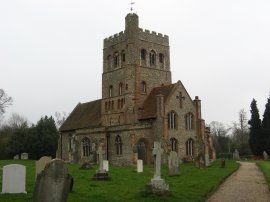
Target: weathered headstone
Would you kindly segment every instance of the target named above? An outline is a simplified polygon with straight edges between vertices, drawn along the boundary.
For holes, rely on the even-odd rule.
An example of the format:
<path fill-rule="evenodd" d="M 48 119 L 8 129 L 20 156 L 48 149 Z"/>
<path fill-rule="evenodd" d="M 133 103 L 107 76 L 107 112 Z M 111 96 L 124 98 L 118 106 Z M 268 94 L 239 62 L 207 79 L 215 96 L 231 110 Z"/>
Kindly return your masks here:
<path fill-rule="evenodd" d="M 137 160 L 137 172 L 139 173 L 143 172 L 143 160 L 139 160 L 141 159 Z"/>
<path fill-rule="evenodd" d="M 109 161 L 107 160 L 103 160 L 103 166 L 104 170 L 106 170 L 107 173 L 109 170 Z"/>
<path fill-rule="evenodd" d="M 27 160 L 28 158 L 28 153 L 21 153 L 21 159 L 23 160 Z"/>
<path fill-rule="evenodd" d="M 43 171 L 46 165 L 50 162 L 51 162 L 51 157 L 45 156 L 41 157 L 37 162 L 36 160 L 36 168 L 35 177 L 37 177 L 37 175 Z"/>
<path fill-rule="evenodd" d="M 33 202 L 66 202 L 71 188 L 71 177 L 68 173 L 68 169 L 64 161 L 63 161 L 59 159 L 55 159 L 50 162 L 50 163 L 46 165 L 45 169 L 37 176 L 37 180 L 36 180 L 33 198 Z"/>
<path fill-rule="evenodd" d="M 25 188 L 25 182 L 26 170 L 25 166 L 17 164 L 10 164 L 3 167 L 2 187 L 2 193 L 26 193 Z"/>
<path fill-rule="evenodd" d="M 225 168 L 225 159 L 221 159 L 221 168 Z"/>
<path fill-rule="evenodd" d="M 237 149 L 235 149 L 235 151 L 233 153 L 233 159 L 236 160 L 240 160 L 239 153 Z"/>
<path fill-rule="evenodd" d="M 268 160 L 269 159 L 268 155 L 266 151 L 264 151 L 263 154 L 264 160 Z"/>
<path fill-rule="evenodd" d="M 103 165 L 103 154 L 105 154 L 105 153 L 102 148 L 102 145 L 100 145 L 97 152 L 98 158 L 99 168 L 96 172 L 93 177 L 94 180 L 108 180 L 111 178 L 108 175 L 108 174 L 104 168 Z"/>
<path fill-rule="evenodd" d="M 88 162 L 83 162 L 80 167 L 80 169 L 90 169 L 91 168 L 91 164 Z"/>
<path fill-rule="evenodd" d="M 177 153 L 175 151 L 171 151 L 169 156 L 168 161 L 169 176 L 176 176 L 180 174 L 179 169 L 179 159 Z"/>
<path fill-rule="evenodd" d="M 208 152 L 206 155 L 205 153 L 205 165 L 206 167 L 210 166 L 211 163 L 210 160 Z"/>
<path fill-rule="evenodd" d="M 161 143 L 159 142 L 154 142 L 154 145 L 153 154 L 155 158 L 155 169 L 154 176 L 151 180 L 150 184 L 146 185 L 146 192 L 149 192 L 155 194 L 166 194 L 164 195 L 170 194 L 169 187 L 169 185 L 165 184 L 165 180 L 161 178 L 161 156 L 163 152 L 163 150 L 161 147 Z"/>
<path fill-rule="evenodd" d="M 19 155 L 18 154 L 13 157 L 14 160 L 18 160 L 19 159 Z"/>

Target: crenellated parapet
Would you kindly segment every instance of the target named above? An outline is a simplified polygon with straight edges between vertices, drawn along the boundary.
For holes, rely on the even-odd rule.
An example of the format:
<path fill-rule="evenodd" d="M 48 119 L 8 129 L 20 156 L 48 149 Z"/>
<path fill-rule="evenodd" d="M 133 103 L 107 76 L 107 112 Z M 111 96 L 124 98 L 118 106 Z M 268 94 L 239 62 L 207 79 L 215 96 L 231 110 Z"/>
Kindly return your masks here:
<path fill-rule="evenodd" d="M 160 33 L 158 33 L 154 31 L 150 32 L 149 30 L 145 29 L 146 30 L 140 29 L 139 30 L 139 39 L 146 41 L 161 44 L 159 45 L 169 46 L 169 39 L 168 35 L 164 35 Z"/>
<path fill-rule="evenodd" d="M 108 48 L 109 47 L 117 44 L 123 42 L 126 38 L 125 32 L 123 31 L 120 32 L 115 34 L 109 37 L 104 39 L 104 48 Z"/>

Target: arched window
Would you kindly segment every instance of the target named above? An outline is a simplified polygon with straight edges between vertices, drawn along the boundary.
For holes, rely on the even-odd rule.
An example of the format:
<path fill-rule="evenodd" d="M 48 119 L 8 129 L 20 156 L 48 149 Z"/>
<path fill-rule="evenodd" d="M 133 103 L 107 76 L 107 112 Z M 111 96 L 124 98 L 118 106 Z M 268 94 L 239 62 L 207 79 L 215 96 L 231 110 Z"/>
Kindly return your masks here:
<path fill-rule="evenodd" d="M 156 53 L 152 50 L 149 55 L 149 57 L 150 65 L 155 65 L 156 63 Z"/>
<path fill-rule="evenodd" d="M 91 149 L 90 144 L 90 140 L 89 139 L 85 137 L 86 138 L 83 138 L 82 142 L 81 146 L 82 144 L 82 152 L 83 156 L 90 156 Z"/>
<path fill-rule="evenodd" d="M 121 102 L 119 98 L 118 101 L 118 109 L 120 109 Z"/>
<path fill-rule="evenodd" d="M 176 139 L 175 138 L 171 138 L 170 140 L 171 144 L 171 151 L 173 151 L 177 152 L 178 143 Z"/>
<path fill-rule="evenodd" d="M 113 103 L 111 103 L 112 109 L 113 111 L 114 107 L 114 101 L 110 101 Z"/>
<path fill-rule="evenodd" d="M 107 56 L 107 71 L 110 71 L 111 69 L 111 55 Z"/>
<path fill-rule="evenodd" d="M 123 83 L 119 83 L 119 95 L 122 95 L 123 85 Z"/>
<path fill-rule="evenodd" d="M 113 56 L 113 62 L 114 68 L 118 67 L 119 65 L 119 53 L 117 52 L 115 52 Z"/>
<path fill-rule="evenodd" d="M 195 129 L 194 128 L 194 117 L 192 113 L 189 113 L 185 115 L 185 125 L 187 130 Z"/>
<path fill-rule="evenodd" d="M 189 156 L 193 156 L 194 154 L 194 140 L 191 138 L 189 138 L 186 142 L 186 155 Z"/>
<path fill-rule="evenodd" d="M 111 84 L 109 87 L 109 97 L 112 97 L 113 95 L 113 86 Z"/>
<path fill-rule="evenodd" d="M 146 60 L 146 51 L 147 50 L 143 49 L 141 51 L 140 58 L 141 56 L 141 60 Z"/>
<path fill-rule="evenodd" d="M 123 97 L 121 100 L 121 108 L 123 108 L 125 101 Z"/>
<path fill-rule="evenodd" d="M 176 129 L 177 127 L 177 114 L 173 111 L 172 111 L 168 113 L 168 128 L 171 129 Z"/>
<path fill-rule="evenodd" d="M 108 107 L 108 105 L 106 101 L 105 103 L 105 111 L 107 111 Z"/>
<path fill-rule="evenodd" d="M 124 50 L 122 50 L 121 55 L 122 62 L 125 62 L 126 60 L 126 55 Z"/>
<path fill-rule="evenodd" d="M 122 141 L 120 136 L 118 135 L 117 135 L 115 140 L 116 150 L 116 154 L 118 155 L 122 155 Z"/>
<path fill-rule="evenodd" d="M 146 83 L 147 82 L 143 81 L 141 83 L 141 91 L 142 93 L 146 93 Z"/>
<path fill-rule="evenodd" d="M 164 56 L 161 52 L 159 55 L 159 62 L 163 64 L 164 62 Z"/>

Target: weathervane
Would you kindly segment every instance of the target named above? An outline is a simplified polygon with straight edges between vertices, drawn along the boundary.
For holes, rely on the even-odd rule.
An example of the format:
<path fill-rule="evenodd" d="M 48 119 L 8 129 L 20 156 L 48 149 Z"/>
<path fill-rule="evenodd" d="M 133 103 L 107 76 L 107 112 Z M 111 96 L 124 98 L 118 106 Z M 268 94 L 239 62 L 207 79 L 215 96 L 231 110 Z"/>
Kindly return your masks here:
<path fill-rule="evenodd" d="M 132 14 L 133 12 L 133 5 L 136 3 L 132 0 L 130 2 L 130 10 Z"/>

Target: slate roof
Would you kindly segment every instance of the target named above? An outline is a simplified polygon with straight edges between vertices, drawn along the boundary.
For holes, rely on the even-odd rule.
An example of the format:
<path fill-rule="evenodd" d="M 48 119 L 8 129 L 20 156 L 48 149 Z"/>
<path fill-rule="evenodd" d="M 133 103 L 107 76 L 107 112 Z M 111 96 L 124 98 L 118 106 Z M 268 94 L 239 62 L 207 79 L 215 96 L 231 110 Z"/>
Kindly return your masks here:
<path fill-rule="evenodd" d="M 175 84 L 173 84 L 157 87 L 152 89 L 152 90 L 146 99 L 143 104 L 143 108 L 141 116 L 140 115 L 139 119 L 147 119 L 156 118 L 156 112 L 157 106 L 156 99 L 156 95 L 162 94 L 164 97 L 164 103 L 165 103 L 167 99 L 177 84 L 176 82 Z"/>
<path fill-rule="evenodd" d="M 95 101 L 84 103 L 79 103 L 72 112 L 60 128 L 59 130 L 62 132 L 64 131 L 68 131 L 78 129 L 89 128 L 93 127 L 100 126 L 101 122 L 101 100 L 95 100 Z"/>

